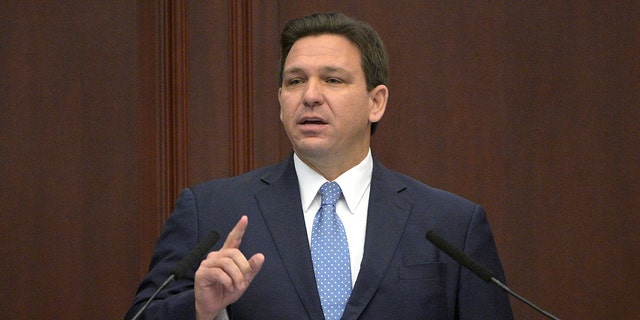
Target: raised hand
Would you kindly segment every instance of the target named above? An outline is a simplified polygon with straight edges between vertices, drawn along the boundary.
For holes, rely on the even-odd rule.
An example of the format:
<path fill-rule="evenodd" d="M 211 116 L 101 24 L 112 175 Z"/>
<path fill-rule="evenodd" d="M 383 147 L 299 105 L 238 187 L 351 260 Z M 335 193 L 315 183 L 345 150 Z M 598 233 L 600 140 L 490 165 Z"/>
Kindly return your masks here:
<path fill-rule="evenodd" d="M 243 253 L 238 249 L 240 245 L 248 223 L 248 216 L 243 216 L 229 234 L 221 250 L 209 253 L 206 259 L 202 261 L 196 273 L 194 282 L 196 315 L 197 320 L 213 319 L 221 310 L 241 297 L 255 276 L 261 269 L 265 259 L 264 254 L 258 253 L 247 260 Z"/>

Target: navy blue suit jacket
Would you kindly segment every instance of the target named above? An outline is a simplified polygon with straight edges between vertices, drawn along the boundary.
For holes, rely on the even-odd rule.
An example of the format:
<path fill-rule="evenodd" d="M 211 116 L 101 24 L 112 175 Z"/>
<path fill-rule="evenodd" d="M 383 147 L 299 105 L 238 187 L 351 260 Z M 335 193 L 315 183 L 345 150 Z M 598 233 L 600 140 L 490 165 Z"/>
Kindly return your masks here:
<path fill-rule="evenodd" d="M 494 272 L 499 280 L 505 281 L 494 240 L 485 213 L 481 207 L 456 195 L 427 186 L 413 179 L 385 168 L 374 158 L 364 253 L 360 271 L 342 319 L 513 319 L 508 296 L 494 286 L 484 282 L 452 260 L 425 239 L 426 231 L 432 229 Z M 248 257 L 260 252 L 265 255 L 265 264 L 243 296 L 227 308 L 230 319 L 324 319 L 316 287 L 309 245 L 303 216 L 297 177 L 291 155 L 284 162 L 232 178 L 211 181 L 183 191 L 159 239 L 151 262 L 150 271 L 141 284 L 127 318 L 132 316 L 166 278 L 175 264 L 212 230 L 218 231 L 222 238 L 213 250 L 219 249 L 227 235 L 243 214 L 250 218 L 240 249 Z M 193 279 L 197 265 L 182 279 L 176 280 L 161 292 L 145 313 L 146 319 L 195 319 Z"/>

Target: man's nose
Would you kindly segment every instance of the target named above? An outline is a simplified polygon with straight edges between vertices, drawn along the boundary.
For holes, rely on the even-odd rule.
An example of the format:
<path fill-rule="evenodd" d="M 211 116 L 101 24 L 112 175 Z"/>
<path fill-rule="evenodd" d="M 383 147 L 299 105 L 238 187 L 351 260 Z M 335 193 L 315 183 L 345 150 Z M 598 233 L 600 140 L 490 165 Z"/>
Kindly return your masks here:
<path fill-rule="evenodd" d="M 317 80 L 309 80 L 305 87 L 304 94 L 302 98 L 303 100 L 303 104 L 308 107 L 313 107 L 318 105 L 322 105 L 324 102 L 324 98 L 322 89 L 322 85 L 321 81 Z"/>

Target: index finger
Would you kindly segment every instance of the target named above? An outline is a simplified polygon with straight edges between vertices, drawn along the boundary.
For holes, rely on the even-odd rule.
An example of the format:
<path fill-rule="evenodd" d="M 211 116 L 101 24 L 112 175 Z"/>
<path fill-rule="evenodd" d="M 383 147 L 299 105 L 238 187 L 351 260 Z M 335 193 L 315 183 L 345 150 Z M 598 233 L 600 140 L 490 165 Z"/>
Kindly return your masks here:
<path fill-rule="evenodd" d="M 222 248 L 224 249 L 233 248 L 237 248 L 239 247 L 248 224 L 248 217 L 245 215 L 243 215 L 235 226 L 228 235 Z"/>

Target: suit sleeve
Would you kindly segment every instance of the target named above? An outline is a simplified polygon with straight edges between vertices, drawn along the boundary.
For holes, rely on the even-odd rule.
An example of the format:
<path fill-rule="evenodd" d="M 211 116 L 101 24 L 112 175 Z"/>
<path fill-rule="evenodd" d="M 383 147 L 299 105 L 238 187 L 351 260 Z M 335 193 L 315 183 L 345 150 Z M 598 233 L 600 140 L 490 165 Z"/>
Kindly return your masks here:
<path fill-rule="evenodd" d="M 131 319 L 146 302 L 154 292 L 167 278 L 176 264 L 196 246 L 201 237 L 198 233 L 197 211 L 193 194 L 190 189 L 185 189 L 176 202 L 174 210 L 167 221 L 156 245 L 150 265 L 149 271 L 141 283 L 138 289 L 132 305 L 125 316 L 125 319 Z M 182 279 L 174 280 L 160 292 L 139 319 L 195 319 L 195 302 L 193 286 L 196 267 L 195 264 L 192 269 L 188 271 Z"/>
<path fill-rule="evenodd" d="M 459 319 L 513 319 L 508 294 L 503 291 L 493 284 L 485 282 L 464 267 L 460 274 L 458 299 L 456 312 Z M 473 213 L 468 227 L 463 250 L 480 263 L 492 271 L 500 282 L 506 283 L 504 274 L 496 246 L 485 212 L 480 206 L 476 206 Z"/>

